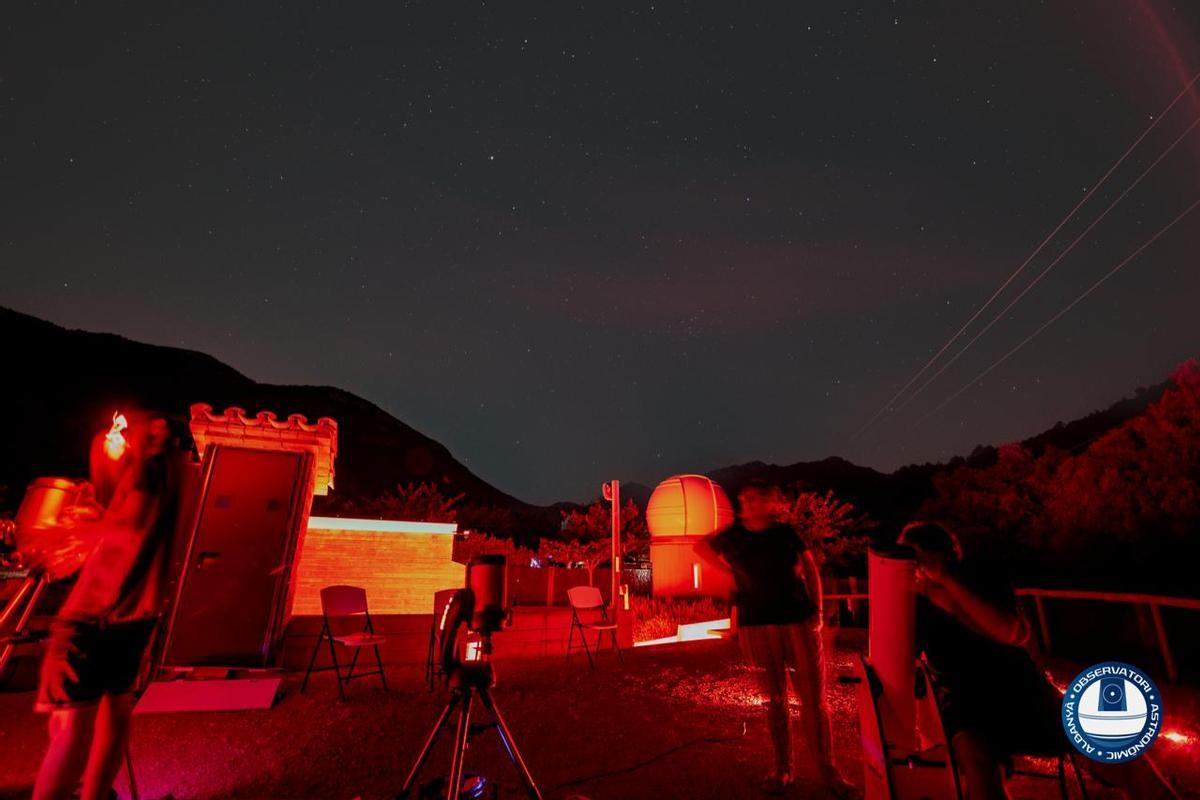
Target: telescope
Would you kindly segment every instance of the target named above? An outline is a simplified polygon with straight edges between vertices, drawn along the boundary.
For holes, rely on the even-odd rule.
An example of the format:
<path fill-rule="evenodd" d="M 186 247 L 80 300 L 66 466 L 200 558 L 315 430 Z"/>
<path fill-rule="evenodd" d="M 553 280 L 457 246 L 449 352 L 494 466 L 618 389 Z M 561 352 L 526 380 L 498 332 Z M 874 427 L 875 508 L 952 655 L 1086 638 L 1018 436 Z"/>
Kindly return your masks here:
<path fill-rule="evenodd" d="M 511 609 L 508 602 L 506 557 L 501 555 L 481 555 L 471 559 L 467 565 L 466 590 L 470 593 L 471 611 L 467 621 L 469 630 L 487 636 L 500 631 L 511 622 Z"/>
<path fill-rule="evenodd" d="M 412 766 L 397 798 L 408 798 L 441 733 L 447 727 L 452 713 L 458 712 L 454 736 L 450 770 L 445 779 L 443 797 L 448 800 L 480 796 L 485 782 L 481 776 L 474 776 L 464 782 L 465 755 L 471 735 L 480 730 L 493 729 L 498 735 L 506 753 L 516 769 L 531 800 L 541 800 L 541 794 L 491 693 L 496 681 L 490 658 L 492 651 L 492 637 L 511 621 L 511 609 L 508 602 L 506 558 L 501 555 L 484 555 L 471 558 L 466 568 L 465 587 L 456 591 L 444 610 L 439 625 L 439 651 L 441 655 L 441 671 L 451 691 L 451 695 Z M 460 659 L 460 634 L 463 627 L 480 637 L 475 659 Z M 492 721 L 473 725 L 471 720 L 477 701 L 489 712 Z M 421 797 L 434 796 L 422 790 Z"/>
<path fill-rule="evenodd" d="M 872 548 L 868 555 L 869 604 L 868 655 L 856 663 L 866 800 L 958 800 L 959 794 L 951 753 L 936 704 L 931 678 L 915 650 L 916 618 L 916 567 L 914 550 L 902 545 Z"/>
<path fill-rule="evenodd" d="M 57 477 L 41 477 L 29 484 L 13 522 L 12 540 L 23 575 L 21 584 L 0 610 L 0 679 L 4 678 L 17 646 L 38 641 L 45 634 L 30 632 L 29 627 L 33 614 L 49 584 L 72 576 L 79 570 L 98 542 L 94 529 L 73 525 L 77 521 L 89 521 L 99 517 L 100 510 L 95 501 L 93 487 L 89 482 Z"/>

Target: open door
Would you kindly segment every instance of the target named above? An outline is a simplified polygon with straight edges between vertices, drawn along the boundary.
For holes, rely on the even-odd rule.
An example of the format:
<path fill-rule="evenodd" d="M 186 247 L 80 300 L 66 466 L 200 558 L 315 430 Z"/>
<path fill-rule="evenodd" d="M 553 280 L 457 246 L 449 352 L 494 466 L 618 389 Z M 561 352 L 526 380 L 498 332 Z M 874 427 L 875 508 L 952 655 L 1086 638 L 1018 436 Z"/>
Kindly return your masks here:
<path fill-rule="evenodd" d="M 162 663 L 166 667 L 220 666 L 225 667 L 264 667 L 269 664 L 280 626 L 297 541 L 311 497 L 311 453 L 241 448 L 221 445 L 210 448 L 205 459 L 198 507 L 166 634 Z"/>

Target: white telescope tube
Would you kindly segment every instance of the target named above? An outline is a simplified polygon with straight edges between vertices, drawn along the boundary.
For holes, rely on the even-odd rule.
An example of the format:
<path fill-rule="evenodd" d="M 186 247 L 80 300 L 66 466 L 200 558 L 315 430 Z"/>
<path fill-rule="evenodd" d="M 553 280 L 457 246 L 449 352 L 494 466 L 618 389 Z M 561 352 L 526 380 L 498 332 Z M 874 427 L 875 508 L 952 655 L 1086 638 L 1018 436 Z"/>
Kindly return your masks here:
<path fill-rule="evenodd" d="M 899 752 L 915 752 L 917 748 L 915 717 L 915 622 L 916 618 L 915 563 L 911 549 L 903 547 L 870 549 L 868 560 L 869 598 L 869 660 L 882 686 L 879 707 L 886 741 Z"/>

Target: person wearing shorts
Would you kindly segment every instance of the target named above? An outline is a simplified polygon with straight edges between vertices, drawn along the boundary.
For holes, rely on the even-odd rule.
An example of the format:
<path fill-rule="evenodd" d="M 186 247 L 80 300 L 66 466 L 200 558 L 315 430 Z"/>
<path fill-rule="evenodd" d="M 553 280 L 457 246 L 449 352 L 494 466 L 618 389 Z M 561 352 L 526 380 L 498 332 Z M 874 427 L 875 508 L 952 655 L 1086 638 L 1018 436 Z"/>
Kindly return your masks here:
<path fill-rule="evenodd" d="M 132 422 L 127 432 L 131 454 L 101 519 L 91 524 L 100 526 L 98 545 L 87 561 L 55 620 L 42 665 L 35 710 L 50 714 L 50 742 L 34 787 L 33 800 L 58 800 L 79 794 L 80 800 L 99 800 L 109 797 L 127 745 L 134 690 L 153 636 L 161 609 L 178 507 L 179 463 L 165 418 L 149 417 Z"/>
<path fill-rule="evenodd" d="M 1060 756 L 1071 748 L 1061 724 L 1062 694 L 1038 665 L 1028 648 L 1032 629 L 1018 606 L 1015 592 L 991 564 L 978 564 L 964 558 L 959 540 L 949 528 L 934 522 L 913 522 L 904 527 L 897 542 L 913 549 L 917 564 L 917 605 L 916 644 L 929 666 L 943 723 L 954 754 L 962 796 L 967 800 L 1004 800 L 1009 797 L 1005 784 L 1006 768 L 1017 755 Z M 1073 762 L 1103 783 L 1122 789 L 1126 796 L 1140 800 L 1178 797 L 1148 755 L 1124 764 L 1103 764 L 1084 757 Z"/>

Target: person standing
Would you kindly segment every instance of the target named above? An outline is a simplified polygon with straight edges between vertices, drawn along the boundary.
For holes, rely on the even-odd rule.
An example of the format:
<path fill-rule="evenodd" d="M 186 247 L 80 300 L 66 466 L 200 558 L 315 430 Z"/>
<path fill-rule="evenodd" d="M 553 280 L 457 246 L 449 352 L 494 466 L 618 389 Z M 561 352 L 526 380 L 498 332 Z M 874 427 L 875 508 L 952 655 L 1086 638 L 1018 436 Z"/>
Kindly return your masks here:
<path fill-rule="evenodd" d="M 54 621 L 42 667 L 35 709 L 49 714 L 50 742 L 34 786 L 33 800 L 57 800 L 73 797 L 82 779 L 81 800 L 100 800 L 109 797 L 126 748 L 133 705 L 133 691 L 160 615 L 179 505 L 180 454 L 173 445 L 167 420 L 158 416 L 132 422 L 127 435 L 130 450 L 110 500 L 99 521 L 81 524 L 98 526 L 98 542 Z"/>
<path fill-rule="evenodd" d="M 838 795 L 852 791 L 834 764 L 831 741 L 831 726 L 826 702 L 820 607 L 822 601 L 820 575 L 814 558 L 797 531 L 777 519 L 772 487 L 755 480 L 738 492 L 738 521 L 696 545 L 698 550 L 725 563 L 734 575 L 738 635 L 745 657 L 757 669 L 766 703 L 769 730 L 775 752 L 775 769 L 763 780 L 763 792 L 782 795 L 794 781 L 791 725 L 788 701 L 788 679 L 800 701 L 803 739 L 816 764 L 818 778 Z"/>

